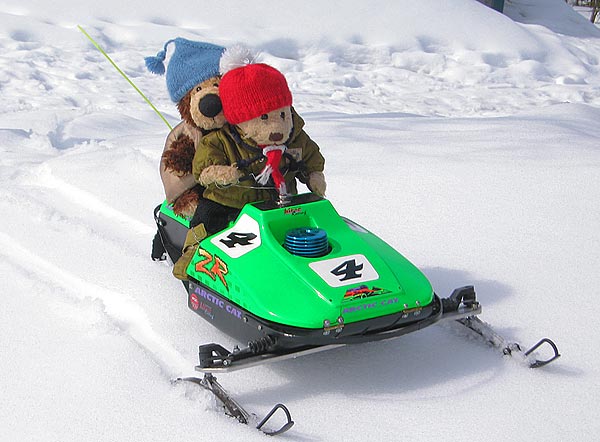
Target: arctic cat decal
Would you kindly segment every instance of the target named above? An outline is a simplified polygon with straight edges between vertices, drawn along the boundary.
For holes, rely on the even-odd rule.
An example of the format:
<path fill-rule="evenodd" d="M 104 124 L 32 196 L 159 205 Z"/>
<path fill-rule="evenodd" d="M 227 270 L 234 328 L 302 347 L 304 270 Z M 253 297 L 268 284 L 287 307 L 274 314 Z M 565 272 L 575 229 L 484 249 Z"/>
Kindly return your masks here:
<path fill-rule="evenodd" d="M 366 303 L 358 305 L 346 307 L 342 313 L 345 314 L 376 308 L 392 304 L 397 304 L 399 301 L 397 297 L 386 299 L 370 303 Z"/>
<path fill-rule="evenodd" d="M 238 258 L 261 246 L 261 239 L 259 226 L 256 220 L 244 213 L 233 226 L 212 238 L 211 242 L 225 253 L 232 258 Z"/>
<path fill-rule="evenodd" d="M 199 248 L 197 253 L 204 258 L 195 264 L 195 270 L 209 276 L 213 281 L 218 277 L 225 287 L 228 288 L 225 276 L 228 272 L 228 268 L 225 262 L 221 260 L 218 256 L 214 256 L 206 250 Z"/>
<path fill-rule="evenodd" d="M 199 300 L 196 294 L 194 293 L 193 292 L 190 296 L 189 301 L 190 299 L 190 305 L 193 310 L 198 310 L 199 306 Z"/>
<path fill-rule="evenodd" d="M 375 287 L 369 288 L 365 284 L 360 286 L 352 289 L 347 290 L 344 296 L 344 301 L 352 300 L 360 298 L 365 298 L 379 295 L 389 293 L 391 292 L 388 290 Z"/>
<path fill-rule="evenodd" d="M 195 286 L 193 291 L 190 296 L 190 302 L 192 302 L 192 297 L 195 296 L 198 304 L 198 308 L 193 310 L 199 310 L 212 319 L 216 318 L 213 309 L 214 306 L 220 309 L 238 319 L 242 320 L 242 312 L 240 309 L 201 287 Z M 192 308 L 195 306 L 192 303 Z"/>

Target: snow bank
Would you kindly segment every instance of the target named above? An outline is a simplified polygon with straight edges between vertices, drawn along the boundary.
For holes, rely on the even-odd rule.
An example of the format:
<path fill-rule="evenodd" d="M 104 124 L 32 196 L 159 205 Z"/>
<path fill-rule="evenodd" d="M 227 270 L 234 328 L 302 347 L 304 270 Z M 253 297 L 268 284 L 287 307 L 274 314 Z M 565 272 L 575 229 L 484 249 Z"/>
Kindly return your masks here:
<path fill-rule="evenodd" d="M 147 74 L 142 57 L 158 52 L 166 40 L 177 35 L 227 45 L 243 41 L 263 53 L 263 59 L 286 73 L 300 110 L 331 111 L 355 113 L 400 112 L 424 115 L 507 115 L 523 109 L 565 102 L 598 104 L 598 74 L 600 55 L 600 31 L 559 0 L 541 2 L 507 2 L 507 17 L 473 0 L 442 2 L 438 0 L 385 2 L 311 1 L 302 2 L 301 8 L 291 8 L 284 3 L 231 1 L 222 5 L 210 4 L 197 13 L 198 6 L 192 2 L 181 2 L 177 11 L 135 0 L 125 5 L 100 3 L 91 5 L 58 0 L 54 9 L 48 10 L 41 1 L 32 0 L 18 5 L 3 5 L 1 38 L 6 69 L 1 75 L 9 111 L 32 107 L 29 95 L 42 93 L 51 107 L 113 106 L 115 100 L 145 110 L 145 105 L 76 29 L 76 24 L 82 24 L 162 110 L 172 115 L 173 107 L 164 93 L 164 79 Z M 118 97 L 102 95 L 114 83 L 120 85 Z"/>

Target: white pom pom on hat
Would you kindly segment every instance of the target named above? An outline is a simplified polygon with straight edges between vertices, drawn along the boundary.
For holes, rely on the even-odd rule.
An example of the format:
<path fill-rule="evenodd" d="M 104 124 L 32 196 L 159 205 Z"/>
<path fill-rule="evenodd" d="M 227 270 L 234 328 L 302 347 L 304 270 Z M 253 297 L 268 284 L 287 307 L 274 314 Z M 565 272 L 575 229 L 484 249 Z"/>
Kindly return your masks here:
<path fill-rule="evenodd" d="M 223 53 L 220 59 L 219 66 L 220 73 L 223 75 L 229 71 L 246 65 L 258 63 L 260 54 L 251 50 L 251 49 L 244 45 L 240 44 L 236 44 L 226 49 Z"/>

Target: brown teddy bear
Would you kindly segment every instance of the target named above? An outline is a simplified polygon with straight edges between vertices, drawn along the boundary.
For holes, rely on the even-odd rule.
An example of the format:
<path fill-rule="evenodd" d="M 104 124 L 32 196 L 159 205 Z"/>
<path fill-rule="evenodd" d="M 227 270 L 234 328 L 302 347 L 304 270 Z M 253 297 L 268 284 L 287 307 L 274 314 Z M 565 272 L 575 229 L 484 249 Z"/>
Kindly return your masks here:
<path fill-rule="evenodd" d="M 168 203 L 172 204 L 175 213 L 190 218 L 194 213 L 203 189 L 197 185 L 191 173 L 191 165 L 196 150 L 204 136 L 211 131 L 218 129 L 225 123 L 218 91 L 220 79 L 219 64 L 225 48 L 208 43 L 193 41 L 182 38 L 176 38 L 165 43 L 163 50 L 153 57 L 145 58 L 147 68 L 152 72 L 161 75 L 165 73 L 165 61 L 168 44 L 175 43 L 175 49 L 169 61 L 166 71 L 166 81 L 171 100 L 176 103 L 182 120 L 168 135 L 160 162 L 160 174 Z"/>
<path fill-rule="evenodd" d="M 284 76 L 273 67 L 260 63 L 251 63 L 230 70 L 223 75 L 220 86 L 220 95 L 227 124 L 202 138 L 202 147 L 196 150 L 193 162 L 193 174 L 197 181 L 206 188 L 203 194 L 203 199 L 190 223 L 191 227 L 186 238 L 182 256 L 174 266 L 173 273 L 178 279 L 187 280 L 186 270 L 201 240 L 227 226 L 228 222 L 234 220 L 245 203 L 271 199 L 273 192 L 279 198 L 284 198 L 288 193 L 297 194 L 297 179 L 307 185 L 311 191 L 323 196 L 326 188 L 323 171 L 324 159 L 317 144 L 303 130 L 304 122 L 292 107 L 292 96 Z M 252 176 L 257 183 L 240 182 L 241 177 Z"/>
<path fill-rule="evenodd" d="M 214 76 L 196 85 L 181 98 L 177 104 L 182 120 L 168 135 L 161 158 L 160 173 L 167 201 L 171 204 L 175 213 L 189 219 L 194 213 L 204 189 L 196 183 L 192 174 L 192 163 L 196 150 L 201 143 L 202 137 L 214 130 L 221 128 L 225 122 L 218 93 L 218 88 L 220 77 Z"/>
<path fill-rule="evenodd" d="M 181 38 L 176 38 L 165 43 L 163 50 L 153 57 L 146 57 L 146 65 L 151 72 L 161 75 L 165 73 L 164 62 L 168 45 L 174 42 L 175 50 L 170 59 L 166 73 L 166 81 L 171 100 L 176 103 L 182 120 L 169 134 L 166 140 L 160 163 L 160 174 L 167 200 L 175 213 L 189 219 L 195 212 L 204 190 L 195 180 L 192 174 L 192 161 L 196 151 L 205 135 L 222 127 L 225 123 L 218 89 L 220 80 L 219 63 L 225 48 L 208 43 L 193 41 Z M 158 232 L 154 238 L 151 255 L 154 260 L 162 260 L 166 258 Z"/>

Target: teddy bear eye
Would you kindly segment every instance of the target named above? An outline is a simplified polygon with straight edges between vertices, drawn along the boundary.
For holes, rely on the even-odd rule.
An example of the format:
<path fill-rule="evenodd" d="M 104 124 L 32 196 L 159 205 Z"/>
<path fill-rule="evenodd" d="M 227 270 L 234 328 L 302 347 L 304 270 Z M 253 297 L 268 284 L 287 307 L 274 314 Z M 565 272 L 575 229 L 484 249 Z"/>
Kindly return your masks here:
<path fill-rule="evenodd" d="M 285 112 L 281 112 L 280 115 L 281 119 L 285 120 Z"/>
<path fill-rule="evenodd" d="M 262 114 L 260 118 L 262 119 L 260 120 L 267 120 L 269 118 L 267 114 Z"/>
<path fill-rule="evenodd" d="M 218 89 L 219 85 L 218 83 L 214 83 L 213 86 L 213 87 L 217 87 Z"/>
<path fill-rule="evenodd" d="M 196 92 L 202 91 L 200 90 L 203 89 L 199 86 L 196 87 Z"/>

